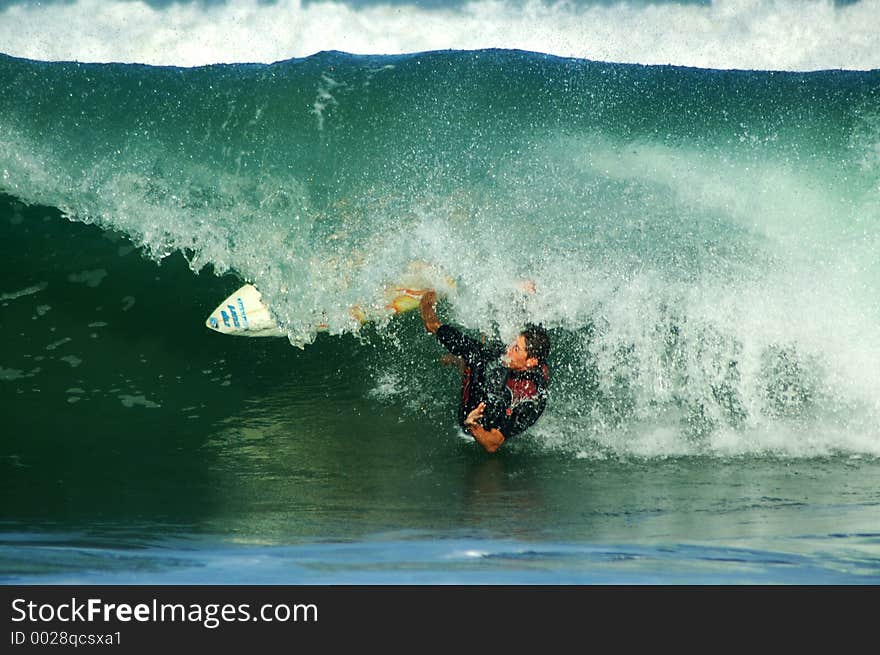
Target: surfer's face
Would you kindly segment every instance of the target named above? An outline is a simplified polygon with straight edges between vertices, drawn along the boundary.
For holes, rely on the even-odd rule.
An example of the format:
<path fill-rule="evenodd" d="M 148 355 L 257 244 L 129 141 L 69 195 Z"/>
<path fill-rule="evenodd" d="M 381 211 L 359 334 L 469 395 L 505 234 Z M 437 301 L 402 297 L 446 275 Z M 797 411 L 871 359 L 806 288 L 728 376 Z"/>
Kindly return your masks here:
<path fill-rule="evenodd" d="M 520 334 L 515 342 L 511 344 L 508 348 L 504 358 L 505 363 L 511 370 L 526 370 L 538 364 L 537 358 L 529 357 L 527 352 L 525 335 Z"/>

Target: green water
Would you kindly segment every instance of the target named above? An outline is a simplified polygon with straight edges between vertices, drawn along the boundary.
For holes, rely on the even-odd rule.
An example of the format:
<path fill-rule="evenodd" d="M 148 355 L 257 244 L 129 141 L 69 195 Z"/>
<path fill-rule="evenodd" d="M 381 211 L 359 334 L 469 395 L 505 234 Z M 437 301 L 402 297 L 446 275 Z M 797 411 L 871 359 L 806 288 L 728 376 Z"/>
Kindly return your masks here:
<path fill-rule="evenodd" d="M 0 578 L 18 581 L 408 581 L 406 570 L 424 581 L 566 581 L 877 582 L 880 545 L 878 381 L 877 72 L 778 74 L 599 64 L 518 52 L 488 51 L 363 58 L 335 52 L 276 65 L 184 69 L 0 61 L 0 75 L 15 92 L 0 99 L 0 366 Z M 442 350 L 413 314 L 361 328 L 347 318 L 351 304 L 371 304 L 412 259 L 429 260 L 457 280 L 457 292 L 439 305 L 441 317 L 471 331 L 506 335 L 527 320 L 541 320 L 552 330 L 551 399 L 539 423 L 491 457 L 456 429 L 458 373 L 437 363 Z M 291 339 L 222 337 L 204 327 L 205 317 L 245 279 L 258 284 Z M 521 276 L 534 279 L 540 292 L 524 300 L 510 291 Z M 327 316 L 332 334 L 315 334 L 314 324 Z"/>

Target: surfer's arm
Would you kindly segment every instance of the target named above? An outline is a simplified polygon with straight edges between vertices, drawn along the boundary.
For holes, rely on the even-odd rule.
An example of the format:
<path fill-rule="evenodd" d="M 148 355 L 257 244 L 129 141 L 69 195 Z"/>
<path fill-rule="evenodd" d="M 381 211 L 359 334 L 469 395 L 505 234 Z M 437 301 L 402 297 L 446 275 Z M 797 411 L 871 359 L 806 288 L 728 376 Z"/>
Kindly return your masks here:
<path fill-rule="evenodd" d="M 475 339 L 469 337 L 453 326 L 446 324 L 441 324 L 435 333 L 440 343 L 452 354 L 463 358 L 469 363 L 479 356 L 483 348 L 482 344 Z"/>
<path fill-rule="evenodd" d="M 479 444 L 489 453 L 495 453 L 503 444 L 505 439 L 502 433 L 496 428 L 487 430 L 478 425 L 469 428 L 470 433 Z"/>
<path fill-rule="evenodd" d="M 442 325 L 436 314 L 435 307 L 437 300 L 437 296 L 435 291 L 431 290 L 424 293 L 421 297 L 419 306 L 420 314 L 426 329 L 430 333 L 435 334 Z"/>
<path fill-rule="evenodd" d="M 452 354 L 461 357 L 470 362 L 484 350 L 483 344 L 479 341 L 467 336 L 453 326 L 441 323 L 436 314 L 434 307 L 437 301 L 437 297 L 435 291 L 427 291 L 420 300 L 420 313 L 426 329 L 437 337 L 441 344 Z M 494 356 L 494 351 L 487 352 Z M 503 351 L 499 350 L 498 355 Z"/>
<path fill-rule="evenodd" d="M 482 417 L 483 412 L 485 408 L 485 403 L 480 403 L 467 417 L 464 423 L 465 427 L 478 443 L 489 453 L 494 453 L 503 445 L 505 438 L 502 432 L 496 428 L 486 429 L 478 422 Z"/>
<path fill-rule="evenodd" d="M 431 333 L 436 335 L 441 344 L 451 353 L 469 360 L 483 348 L 480 342 L 465 335 L 459 330 L 449 325 L 442 324 L 436 314 L 435 307 L 437 300 L 436 293 L 432 290 L 427 292 L 420 298 L 420 314 L 426 329 Z"/>

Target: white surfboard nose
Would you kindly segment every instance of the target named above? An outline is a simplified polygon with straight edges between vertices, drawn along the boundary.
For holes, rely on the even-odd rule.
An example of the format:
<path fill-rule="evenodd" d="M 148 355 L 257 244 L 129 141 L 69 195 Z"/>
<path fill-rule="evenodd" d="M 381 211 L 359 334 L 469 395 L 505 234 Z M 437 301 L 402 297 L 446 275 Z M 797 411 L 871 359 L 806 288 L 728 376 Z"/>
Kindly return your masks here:
<path fill-rule="evenodd" d="M 260 293 L 252 284 L 246 284 L 237 290 L 220 304 L 209 316 L 206 321 L 206 327 L 220 333 L 227 334 L 250 336 L 280 336 L 284 334 L 278 326 L 268 307 L 262 302 Z"/>

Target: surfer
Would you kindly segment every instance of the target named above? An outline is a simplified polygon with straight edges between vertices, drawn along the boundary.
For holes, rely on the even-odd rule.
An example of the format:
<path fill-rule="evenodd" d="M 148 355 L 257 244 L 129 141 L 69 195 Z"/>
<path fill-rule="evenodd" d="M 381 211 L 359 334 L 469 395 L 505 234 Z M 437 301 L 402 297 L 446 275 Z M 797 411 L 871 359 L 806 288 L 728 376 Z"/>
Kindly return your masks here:
<path fill-rule="evenodd" d="M 488 452 L 495 452 L 506 441 L 535 423 L 545 409 L 549 380 L 549 371 L 546 361 L 550 347 L 548 334 L 542 326 L 530 324 L 525 327 L 514 342 L 506 346 L 500 342 L 484 344 L 465 335 L 453 326 L 440 323 L 435 311 L 437 295 L 432 289 L 422 295 L 420 302 L 421 317 L 428 332 L 433 333 L 453 357 L 444 356 L 444 363 L 457 362 L 463 374 L 462 392 L 458 423 Z"/>

